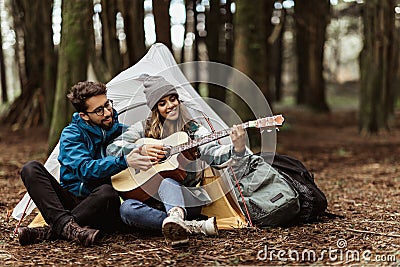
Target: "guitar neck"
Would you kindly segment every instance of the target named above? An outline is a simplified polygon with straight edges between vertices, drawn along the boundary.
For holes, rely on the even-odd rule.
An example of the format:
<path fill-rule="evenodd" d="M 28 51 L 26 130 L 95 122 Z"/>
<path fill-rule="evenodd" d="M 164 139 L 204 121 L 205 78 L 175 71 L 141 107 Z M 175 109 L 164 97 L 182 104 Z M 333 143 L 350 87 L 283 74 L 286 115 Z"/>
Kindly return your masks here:
<path fill-rule="evenodd" d="M 172 147 L 170 153 L 171 155 L 180 153 L 186 150 L 203 145 L 230 135 L 231 131 L 232 132 L 233 128 L 228 128 L 202 137 L 194 139 L 180 145 L 179 145 Z M 251 121 L 240 124 L 243 128 L 244 129 L 252 127 L 256 127 L 256 121 Z"/>

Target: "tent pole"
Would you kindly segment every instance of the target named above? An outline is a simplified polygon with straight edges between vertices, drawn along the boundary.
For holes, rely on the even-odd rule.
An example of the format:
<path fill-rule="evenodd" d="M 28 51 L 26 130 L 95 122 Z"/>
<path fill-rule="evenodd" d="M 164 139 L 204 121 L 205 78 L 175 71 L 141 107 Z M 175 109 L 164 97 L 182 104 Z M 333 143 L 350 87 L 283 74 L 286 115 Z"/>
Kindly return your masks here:
<path fill-rule="evenodd" d="M 232 167 L 229 167 L 229 168 L 233 175 L 234 176 L 236 185 L 238 188 L 239 193 L 242 199 L 243 204 L 245 208 L 247 218 L 251 228 L 252 226 L 253 228 L 253 224 L 248 210 L 247 205 L 244 198 L 243 194 L 235 173 Z M 207 122 L 213 133 L 214 131 L 215 133 L 215 129 L 211 123 L 208 117 L 202 111 L 202 114 L 204 118 Z M 218 143 L 221 144 L 220 141 L 221 140 L 217 140 Z"/>
<path fill-rule="evenodd" d="M 13 238 L 15 238 L 17 235 L 18 230 L 21 224 L 23 219 L 25 218 L 26 212 L 32 200 L 32 198 L 29 198 L 29 199 L 26 205 L 22 215 L 15 228 L 11 236 Z"/>

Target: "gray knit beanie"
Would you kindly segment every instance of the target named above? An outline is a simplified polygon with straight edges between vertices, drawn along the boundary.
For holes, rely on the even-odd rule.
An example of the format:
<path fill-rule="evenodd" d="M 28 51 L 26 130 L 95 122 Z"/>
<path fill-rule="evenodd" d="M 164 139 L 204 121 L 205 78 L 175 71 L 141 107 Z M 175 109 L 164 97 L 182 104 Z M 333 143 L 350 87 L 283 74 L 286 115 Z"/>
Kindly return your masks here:
<path fill-rule="evenodd" d="M 157 76 L 141 75 L 140 79 L 141 78 L 144 78 L 144 92 L 146 97 L 147 105 L 152 110 L 159 100 L 166 96 L 171 94 L 175 94 L 178 95 L 176 88 L 171 84 L 165 80 L 162 76 Z"/>

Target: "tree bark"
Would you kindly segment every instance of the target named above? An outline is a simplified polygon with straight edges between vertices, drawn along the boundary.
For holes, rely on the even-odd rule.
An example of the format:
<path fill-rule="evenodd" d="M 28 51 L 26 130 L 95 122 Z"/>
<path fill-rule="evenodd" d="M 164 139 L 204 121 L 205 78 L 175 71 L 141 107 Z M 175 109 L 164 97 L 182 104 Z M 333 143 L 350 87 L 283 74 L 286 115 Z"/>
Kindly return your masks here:
<path fill-rule="evenodd" d="M 169 14 L 170 0 L 154 0 L 152 1 L 153 5 L 153 11 L 155 24 L 156 38 L 156 42 L 159 42 L 164 44 L 169 48 L 171 52 L 173 52 L 172 48 L 171 33 L 170 16 Z"/>
<path fill-rule="evenodd" d="M 250 6 L 247 1 L 239 0 L 237 3 L 237 10 L 234 27 L 235 33 L 235 50 L 234 67 L 248 75 L 258 86 L 268 101 L 270 100 L 270 94 L 268 86 L 268 63 L 266 54 L 267 50 L 267 39 L 266 30 L 267 18 L 270 18 L 270 14 L 266 14 L 259 10 L 265 10 L 266 5 L 273 5 L 273 1 L 269 1 L 255 0 Z"/>
<path fill-rule="evenodd" d="M 127 50 L 128 58 L 127 67 L 133 65 L 139 61 L 144 55 L 146 50 L 145 42 L 144 21 L 144 5 L 142 0 L 130 1 L 132 0 L 123 0 L 123 8 L 122 13 L 124 18 L 125 24 L 125 29 Z"/>
<path fill-rule="evenodd" d="M 1 102 L 3 103 L 7 103 L 8 101 L 7 83 L 7 79 L 5 69 L 5 64 L 4 55 L 2 47 L 0 47 L 0 66 L 1 84 Z M 2 38 L 2 34 L 0 34 L 0 44 L 2 44 L 3 43 Z M 0 26 L 2 21 L 0 16 Z"/>
<path fill-rule="evenodd" d="M 393 63 L 394 59 L 392 54 L 394 37 L 393 33 L 395 25 L 393 12 L 395 5 L 394 0 L 384 1 L 373 0 L 365 2 L 363 14 L 364 28 L 364 46 L 360 56 L 361 78 L 360 100 L 359 123 L 359 129 L 362 134 L 377 134 L 380 130 L 389 128 L 388 123 L 388 118 L 394 103 L 392 82 L 394 77 Z"/>
<path fill-rule="evenodd" d="M 284 8 L 279 12 L 281 12 L 280 20 L 279 24 L 275 25 L 273 31 L 269 37 L 268 42 L 270 46 L 270 73 L 271 71 L 270 79 L 270 83 L 271 87 L 271 91 L 273 91 L 273 101 L 281 101 L 282 97 L 282 83 L 283 61 L 283 54 L 284 46 L 283 37 L 285 32 L 286 16 L 286 12 Z"/>
<path fill-rule="evenodd" d="M 15 60 L 17 64 L 19 80 L 21 92 L 24 90 L 27 79 L 24 65 L 23 56 L 24 47 L 23 42 L 24 44 L 23 17 L 23 8 L 20 0 L 18 1 L 11 1 L 11 8 L 14 27 L 16 38 L 16 43 L 14 47 Z"/>
<path fill-rule="evenodd" d="M 222 63 L 223 59 L 223 54 L 219 51 L 225 50 L 225 47 L 221 47 L 220 44 L 221 44 L 220 40 L 224 38 L 223 33 L 224 22 L 221 15 L 220 10 L 220 6 L 219 1 L 210 1 L 210 9 L 206 16 L 207 37 L 205 39 L 207 47 L 208 57 L 209 61 L 214 62 L 218 62 Z M 210 83 L 207 85 L 208 89 L 208 97 L 214 100 L 225 102 L 226 94 L 226 89 L 214 84 Z M 208 73 L 210 81 L 216 81 L 221 74 L 213 68 L 214 69 L 209 69 Z M 223 41 L 223 46 L 226 44 Z M 217 105 L 214 109 L 219 107 Z M 215 111 L 220 114 L 218 110 Z"/>
<path fill-rule="evenodd" d="M 16 128 L 21 127 L 28 128 L 32 126 L 44 125 L 49 126 L 50 119 L 54 96 L 54 86 L 55 82 L 54 73 L 54 67 L 56 60 L 52 36 L 51 14 L 52 14 L 52 0 L 39 1 L 17 0 L 12 2 L 12 6 L 17 36 L 16 54 L 21 81 L 21 94 L 12 104 L 4 118 L 3 122 L 14 125 Z"/>
<path fill-rule="evenodd" d="M 327 104 L 325 94 L 326 88 L 323 76 L 323 60 L 326 29 L 329 20 L 330 10 L 330 4 L 328 0 L 311 0 L 307 1 L 298 1 L 295 6 L 296 26 L 296 34 L 298 66 L 298 89 L 297 100 L 298 104 L 304 104 L 310 108 L 317 111 L 328 112 L 329 108 Z"/>
<path fill-rule="evenodd" d="M 200 38 L 199 33 L 197 29 L 198 21 L 198 14 L 196 6 L 197 6 L 197 1 L 195 0 L 191 0 L 192 4 L 193 16 L 194 17 L 193 21 L 193 25 L 194 41 L 192 47 L 193 45 L 193 55 L 194 61 L 198 61 L 200 60 L 199 55 L 199 46 Z M 199 65 L 196 64 L 195 67 L 194 73 L 195 77 L 195 81 L 193 84 L 194 89 L 199 93 L 199 89 L 200 83 L 198 82 L 200 78 L 200 74 Z"/>
<path fill-rule="evenodd" d="M 224 30 L 225 38 L 225 45 L 224 58 L 223 62 L 228 65 L 232 66 L 233 65 L 234 45 L 234 38 L 233 19 L 233 15 L 231 9 L 232 0 L 226 0 L 226 3 L 224 7 L 226 13 L 225 16 L 225 32 Z"/>
<path fill-rule="evenodd" d="M 105 62 L 101 56 L 101 51 L 97 51 L 101 49 L 96 49 L 96 45 L 95 36 L 94 30 L 89 30 L 88 33 L 88 37 L 89 45 L 88 43 L 89 61 L 90 63 L 93 67 L 93 71 L 98 81 L 105 83 L 111 80 L 112 78 L 110 71 Z"/>
<path fill-rule="evenodd" d="M 45 0 L 46 4 L 41 4 L 41 13 L 40 15 L 43 19 L 43 25 L 44 29 L 42 37 L 44 50 L 43 55 L 44 66 L 43 67 L 43 91 L 45 100 L 46 114 L 44 124 L 46 127 L 50 127 L 52 115 L 53 113 L 56 83 L 57 73 L 57 63 L 58 59 L 57 54 L 55 50 L 53 40 L 52 17 L 52 0 Z"/>
<path fill-rule="evenodd" d="M 54 110 L 49 137 L 49 152 L 51 152 L 58 141 L 62 129 L 67 125 L 71 118 L 74 109 L 65 96 L 70 87 L 80 81 L 86 80 L 87 76 L 88 60 L 88 56 L 89 40 L 83 36 L 89 36 L 89 30 L 93 30 L 92 23 L 92 13 L 93 5 L 91 0 L 69 0 L 62 2 L 62 12 L 63 16 L 62 25 L 62 36 L 60 46 L 58 68 L 56 94 Z"/>
<path fill-rule="evenodd" d="M 270 102 L 270 96 L 268 78 L 269 74 L 268 70 L 267 45 L 267 35 L 268 31 L 266 26 L 271 14 L 264 13 L 268 9 L 268 5 L 271 5 L 271 11 L 274 1 L 270 0 L 266 1 L 262 0 L 253 0 L 251 6 L 247 1 L 239 0 L 236 3 L 237 10 L 234 22 L 235 41 L 234 50 L 235 50 L 233 66 L 238 70 L 250 77 L 255 83 L 261 91 L 267 101 Z M 254 119 L 253 113 L 247 103 L 240 99 L 232 93 L 228 92 L 229 105 L 236 110 L 242 121 L 246 121 Z M 260 147 L 260 133 L 257 131 L 248 131 L 252 147 Z M 242 87 L 247 85 L 242 85 L 236 84 L 236 86 Z M 252 109 L 259 109 L 253 106 Z"/>
<path fill-rule="evenodd" d="M 102 53 L 103 51 L 103 57 L 106 64 L 112 77 L 113 77 L 121 71 L 122 67 L 122 57 L 121 59 L 119 40 L 116 33 L 116 24 L 117 4 L 116 0 L 108 0 L 102 2 L 103 6 L 103 10 L 101 13 L 102 28 L 103 46 Z"/>
<path fill-rule="evenodd" d="M 389 118 L 394 116 L 395 110 L 395 106 L 397 96 L 396 89 L 400 85 L 395 83 L 398 77 L 396 71 L 398 70 L 400 58 L 400 32 L 398 27 L 396 27 L 396 21 L 394 16 L 391 16 L 390 8 L 394 8 L 396 1 L 392 0 L 388 3 L 389 5 L 389 10 L 388 17 L 385 21 L 385 28 L 387 31 L 387 35 L 390 42 L 386 44 L 388 47 L 388 70 L 387 74 L 388 86 L 388 94 L 387 98 L 388 100 L 386 108 Z"/>

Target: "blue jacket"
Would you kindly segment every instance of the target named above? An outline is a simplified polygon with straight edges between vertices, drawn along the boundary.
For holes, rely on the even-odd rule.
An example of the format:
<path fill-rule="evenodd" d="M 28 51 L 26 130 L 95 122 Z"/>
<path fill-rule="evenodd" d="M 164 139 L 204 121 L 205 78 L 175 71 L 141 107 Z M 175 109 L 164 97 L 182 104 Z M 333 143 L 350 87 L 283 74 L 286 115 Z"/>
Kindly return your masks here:
<path fill-rule="evenodd" d="M 105 130 L 97 126 L 92 126 L 88 124 L 79 116 L 78 112 L 73 113 L 72 122 L 62 131 L 60 139 L 60 150 L 58 160 L 60 163 L 60 185 L 76 195 L 82 197 L 89 195 L 96 187 L 105 184 L 111 184 L 111 176 L 127 168 L 127 164 L 124 156 L 114 157 L 116 156 L 106 156 L 105 150 L 109 142 L 121 134 L 125 126 L 118 122 L 118 115 L 114 109 L 114 126 L 109 130 Z"/>

